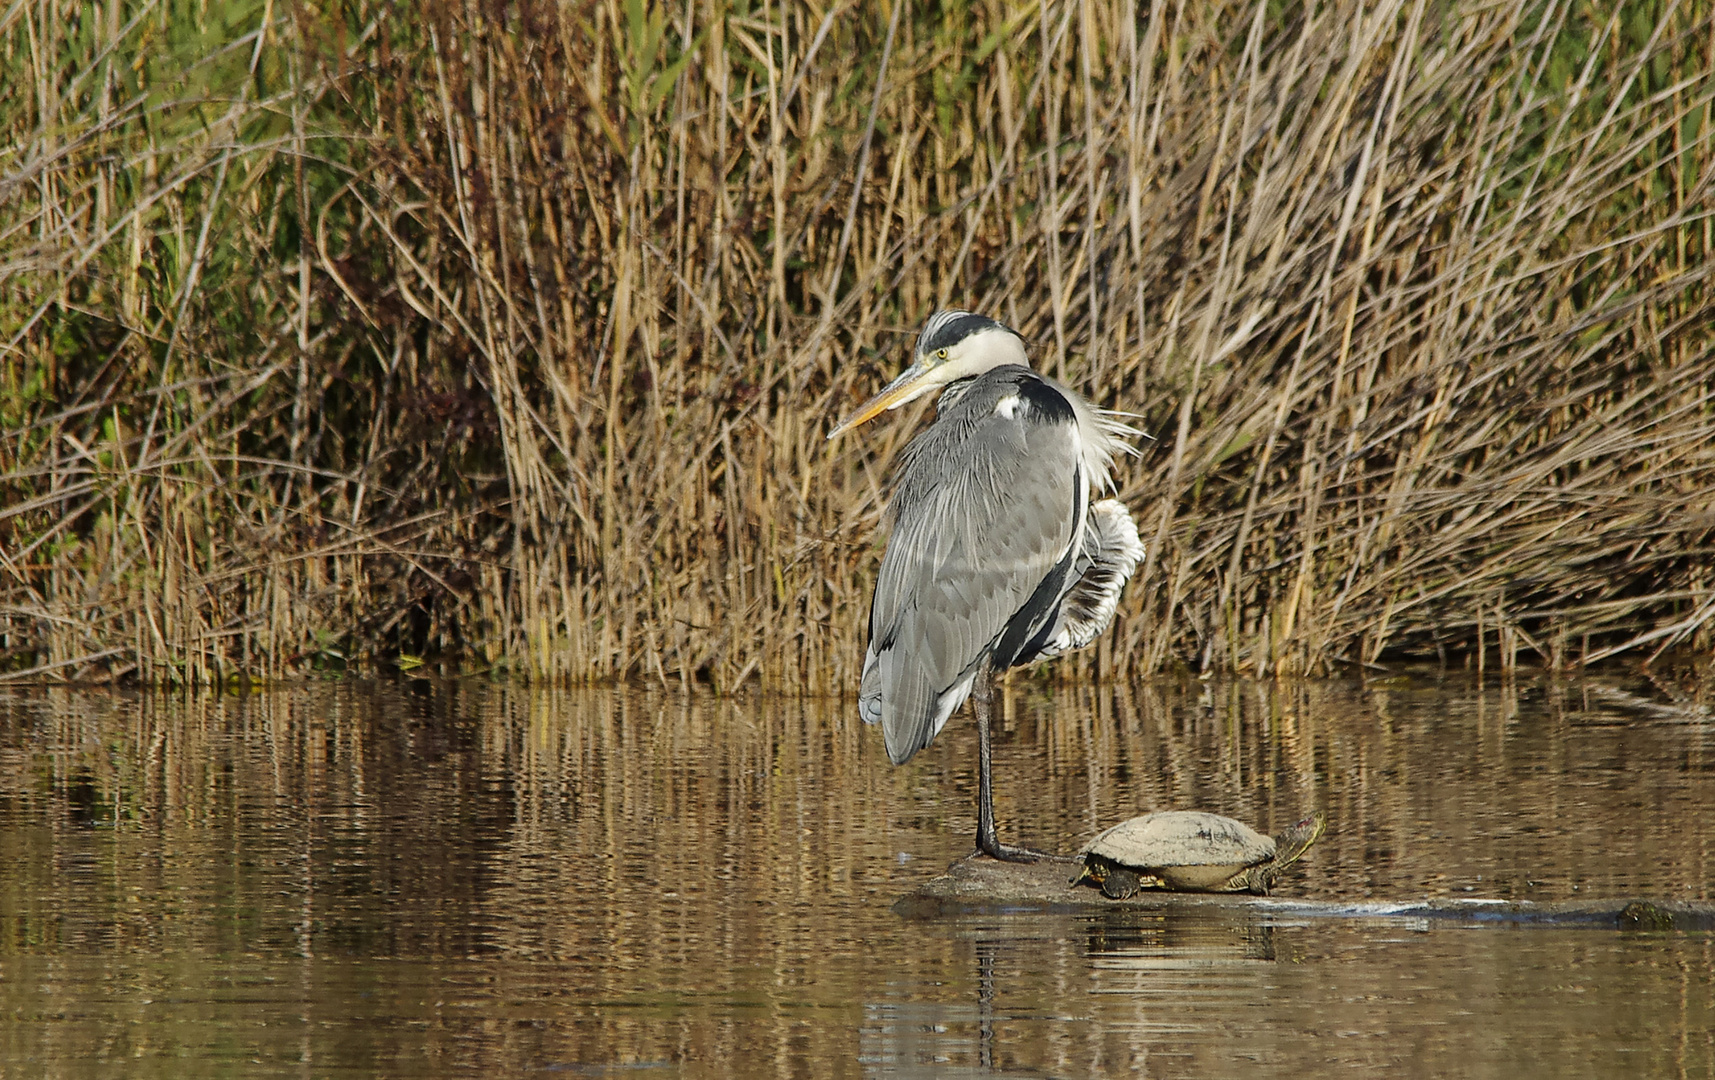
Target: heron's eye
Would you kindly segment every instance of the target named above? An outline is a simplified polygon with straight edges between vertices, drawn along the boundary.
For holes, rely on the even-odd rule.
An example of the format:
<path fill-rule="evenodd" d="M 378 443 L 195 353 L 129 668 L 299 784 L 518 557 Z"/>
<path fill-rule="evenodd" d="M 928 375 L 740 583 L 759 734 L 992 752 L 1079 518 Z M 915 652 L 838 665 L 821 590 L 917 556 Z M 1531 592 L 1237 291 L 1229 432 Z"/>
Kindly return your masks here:
<path fill-rule="evenodd" d="M 947 359 L 948 351 L 945 347 L 938 350 L 937 355 L 939 359 L 943 360 Z"/>

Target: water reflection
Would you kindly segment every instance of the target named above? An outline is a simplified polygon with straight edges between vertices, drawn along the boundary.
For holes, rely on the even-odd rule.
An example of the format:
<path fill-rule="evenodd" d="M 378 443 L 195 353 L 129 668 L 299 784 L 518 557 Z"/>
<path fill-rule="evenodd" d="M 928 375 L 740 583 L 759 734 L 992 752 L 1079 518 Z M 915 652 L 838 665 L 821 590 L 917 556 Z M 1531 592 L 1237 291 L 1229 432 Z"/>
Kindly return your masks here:
<path fill-rule="evenodd" d="M 969 849 L 975 739 L 965 724 L 900 769 L 841 702 L 419 682 L 333 685 L 199 699 L 111 693 L 12 693 L 0 712 L 0 1075 L 68 1076 L 105 1061 L 134 1076 L 251 1073 L 682 1075 L 1223 1075 L 1244 1068 L 1549 1075 L 1562 1071 L 1708 1076 L 1715 1065 L 1711 935 L 1288 919 L 1198 912 L 991 915 L 920 923 L 893 915 L 892 900 Z M 1707 901 L 1715 820 L 1709 724 L 1698 680 L 1666 692 L 1646 681 L 1488 686 L 1419 677 L 1374 685 L 1142 683 L 1055 694 L 1015 679 L 998 734 L 998 807 L 1004 831 L 1069 850 L 1103 825 L 1141 811 L 1196 805 L 1273 830 L 1319 808 L 1331 829 L 1279 891 L 1308 898 L 1496 896 L 1551 900 L 1591 895 Z"/>
<path fill-rule="evenodd" d="M 1094 970 L 1142 972 L 1230 962 L 1276 960 L 1273 921 L 1256 914 L 1238 912 L 1223 918 L 1212 913 L 1164 911 L 1160 912 L 1111 912 L 1090 918 L 1085 927 L 1086 953 Z"/>

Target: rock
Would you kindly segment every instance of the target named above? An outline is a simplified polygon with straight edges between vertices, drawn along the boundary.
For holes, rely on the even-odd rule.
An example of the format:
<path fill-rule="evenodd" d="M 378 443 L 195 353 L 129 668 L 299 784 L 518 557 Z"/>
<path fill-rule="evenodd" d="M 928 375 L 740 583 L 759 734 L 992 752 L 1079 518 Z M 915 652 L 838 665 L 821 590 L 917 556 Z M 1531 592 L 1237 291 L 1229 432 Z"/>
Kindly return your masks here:
<path fill-rule="evenodd" d="M 1122 901 L 1105 898 L 1098 890 L 1069 886 L 1078 864 L 1067 862 L 1007 863 L 973 854 L 896 901 L 892 910 L 906 918 L 933 919 L 972 913 L 1166 911 L 1277 918 L 1430 919 L 1452 922 L 1604 926 L 1648 930 L 1715 930 L 1715 903 L 1634 899 L 1586 900 L 1540 903 L 1493 898 L 1430 898 L 1396 901 L 1313 900 L 1233 894 L 1199 894 L 1147 890 Z"/>

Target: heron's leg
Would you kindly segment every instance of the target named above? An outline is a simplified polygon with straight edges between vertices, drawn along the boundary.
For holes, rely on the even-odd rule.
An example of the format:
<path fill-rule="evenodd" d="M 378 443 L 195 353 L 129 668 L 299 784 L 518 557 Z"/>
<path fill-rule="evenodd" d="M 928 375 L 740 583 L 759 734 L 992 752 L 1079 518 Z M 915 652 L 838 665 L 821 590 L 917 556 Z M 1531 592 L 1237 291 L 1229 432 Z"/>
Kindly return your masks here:
<path fill-rule="evenodd" d="M 996 833 L 993 805 L 990 730 L 992 710 L 993 672 L 986 657 L 981 663 L 973 684 L 972 699 L 977 721 L 979 738 L 979 776 L 977 849 L 998 860 L 1018 862 L 1051 861 L 1070 861 L 1067 857 L 1023 847 L 1004 845 L 999 842 Z"/>

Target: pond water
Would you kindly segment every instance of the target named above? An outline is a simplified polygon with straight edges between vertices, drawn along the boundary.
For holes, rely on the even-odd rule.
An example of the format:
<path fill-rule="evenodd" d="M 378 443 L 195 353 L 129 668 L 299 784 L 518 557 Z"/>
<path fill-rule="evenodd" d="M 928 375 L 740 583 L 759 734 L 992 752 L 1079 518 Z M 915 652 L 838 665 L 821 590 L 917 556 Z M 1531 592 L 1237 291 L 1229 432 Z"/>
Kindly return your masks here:
<path fill-rule="evenodd" d="M 848 702 L 753 694 L 730 698 L 646 688 L 559 690 L 422 680 L 339 683 L 207 697 L 15 690 L 0 699 L 0 1077 L 405 1076 L 1227 1076 L 1234 1075 L 1715 1076 L 1715 934 L 1394 918 L 1281 917 L 1240 911 L 1014 912 L 925 919 L 896 915 L 893 902 L 970 850 L 975 734 L 963 713 L 932 748 L 897 769 Z M 1709 901 L 1715 860 L 1715 727 L 1706 683 L 1622 673 L 1596 681 L 1495 683 L 1429 673 L 1377 683 L 1207 684 L 1186 680 L 1056 691 L 1014 678 L 997 739 L 997 803 L 1003 836 L 1072 851 L 1097 829 L 1143 810 L 1196 806 L 1276 829 L 1321 808 L 1330 832 L 1277 887 L 1277 896 L 1330 900 L 1472 897 Z"/>

